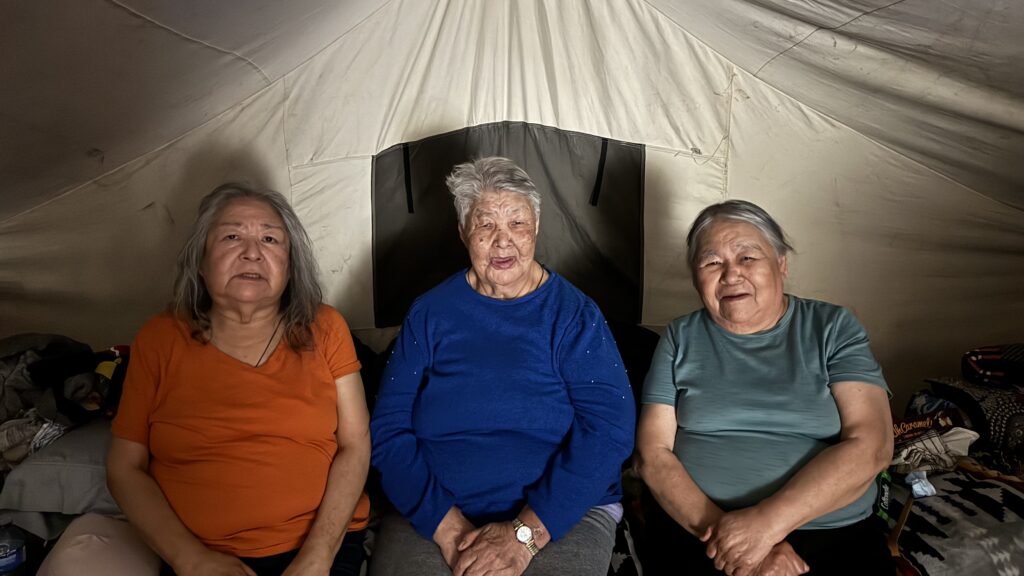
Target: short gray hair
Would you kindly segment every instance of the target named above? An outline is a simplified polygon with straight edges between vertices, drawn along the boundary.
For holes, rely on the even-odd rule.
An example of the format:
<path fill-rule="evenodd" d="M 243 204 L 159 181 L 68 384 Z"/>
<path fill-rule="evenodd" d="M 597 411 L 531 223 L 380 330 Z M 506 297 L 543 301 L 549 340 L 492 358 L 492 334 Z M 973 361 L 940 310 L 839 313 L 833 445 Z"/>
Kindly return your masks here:
<path fill-rule="evenodd" d="M 784 256 L 790 251 L 794 251 L 793 246 L 788 241 L 782 228 L 766 211 L 752 202 L 741 200 L 729 200 L 706 207 L 700 212 L 694 221 L 687 236 L 687 258 L 691 271 L 695 268 L 698 250 L 704 234 L 713 222 L 720 220 L 731 220 L 749 224 L 757 228 L 765 237 L 771 245 L 778 256 Z"/>
<path fill-rule="evenodd" d="M 210 325 L 209 311 L 212 305 L 212 300 L 200 272 L 205 253 L 207 237 L 221 211 L 233 201 L 239 199 L 251 199 L 265 203 L 278 213 L 283 222 L 289 241 L 288 281 L 280 303 L 285 338 L 293 349 L 310 349 L 313 343 L 311 329 L 322 301 L 322 293 L 318 280 L 318 272 L 311 242 L 300 220 L 283 195 L 273 190 L 256 188 L 237 183 L 226 183 L 218 187 L 202 199 L 192 231 L 178 257 L 173 299 L 170 305 L 171 310 L 190 325 L 193 338 L 205 342 Z"/>
<path fill-rule="evenodd" d="M 466 220 L 473 205 L 487 190 L 512 192 L 525 196 L 531 203 L 535 217 L 539 220 L 540 214 L 541 198 L 533 182 L 525 171 L 508 158 L 493 156 L 477 159 L 469 162 L 456 165 L 445 181 L 453 197 L 460 228 L 465 228 Z"/>

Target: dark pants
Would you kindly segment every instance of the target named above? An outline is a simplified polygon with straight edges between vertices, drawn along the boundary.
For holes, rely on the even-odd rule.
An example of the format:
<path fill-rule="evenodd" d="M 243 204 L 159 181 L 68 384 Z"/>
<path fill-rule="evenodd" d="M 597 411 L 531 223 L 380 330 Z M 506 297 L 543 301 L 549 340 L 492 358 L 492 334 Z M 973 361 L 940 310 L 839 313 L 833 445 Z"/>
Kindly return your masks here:
<path fill-rule="evenodd" d="M 330 576 L 359 576 L 361 568 L 365 555 L 363 545 L 365 538 L 365 530 L 347 533 L 331 567 Z M 260 576 L 278 576 L 283 573 L 300 550 L 296 549 L 288 552 L 265 557 L 240 557 L 240 560 L 256 572 Z M 174 572 L 166 562 L 162 562 L 160 576 L 175 576 Z"/>
<path fill-rule="evenodd" d="M 880 520 L 872 516 L 843 528 L 812 530 L 796 530 L 785 538 L 795 551 L 811 567 L 810 576 L 886 576 L 895 574 L 895 564 L 888 550 L 884 529 Z M 647 509 L 645 514 L 647 543 L 644 548 L 648 553 L 640 558 L 645 576 L 721 576 L 724 572 L 715 569 L 713 561 L 707 557 L 705 544 L 687 532 L 659 508 L 655 506 Z"/>

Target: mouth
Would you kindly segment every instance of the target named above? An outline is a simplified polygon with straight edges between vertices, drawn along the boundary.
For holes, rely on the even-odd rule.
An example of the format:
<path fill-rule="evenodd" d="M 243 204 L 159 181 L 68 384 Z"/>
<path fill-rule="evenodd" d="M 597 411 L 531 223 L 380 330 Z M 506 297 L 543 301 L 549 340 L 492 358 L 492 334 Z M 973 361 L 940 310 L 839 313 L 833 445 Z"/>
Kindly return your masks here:
<path fill-rule="evenodd" d="M 252 281 L 258 281 L 263 279 L 263 277 L 260 273 L 248 272 L 247 273 L 243 273 L 236 275 L 236 278 L 243 280 Z"/>
<path fill-rule="evenodd" d="M 750 294 L 744 293 L 739 294 L 735 294 L 722 296 L 718 299 L 724 303 L 730 303 L 739 301 L 746 298 L 750 297 Z"/>
<path fill-rule="evenodd" d="M 516 257 L 496 257 L 490 259 L 490 263 L 491 267 L 501 270 L 512 268 L 516 263 Z"/>

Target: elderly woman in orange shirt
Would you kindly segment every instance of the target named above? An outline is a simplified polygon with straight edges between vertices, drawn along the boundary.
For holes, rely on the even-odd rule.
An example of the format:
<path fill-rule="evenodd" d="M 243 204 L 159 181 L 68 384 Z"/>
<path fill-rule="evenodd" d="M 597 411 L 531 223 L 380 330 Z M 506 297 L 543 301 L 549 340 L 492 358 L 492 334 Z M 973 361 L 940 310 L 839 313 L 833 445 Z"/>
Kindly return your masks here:
<path fill-rule="evenodd" d="M 225 184 L 203 199 L 194 229 L 180 256 L 174 298 L 169 310 L 149 320 L 136 335 L 108 458 L 108 481 L 111 492 L 132 526 L 162 560 L 161 574 L 233 574 L 244 576 L 288 574 L 358 574 L 362 559 L 362 537 L 370 505 L 363 491 L 370 451 L 367 410 L 353 343 L 345 321 L 334 309 L 322 304 L 310 242 L 294 212 L 280 193 Z"/>

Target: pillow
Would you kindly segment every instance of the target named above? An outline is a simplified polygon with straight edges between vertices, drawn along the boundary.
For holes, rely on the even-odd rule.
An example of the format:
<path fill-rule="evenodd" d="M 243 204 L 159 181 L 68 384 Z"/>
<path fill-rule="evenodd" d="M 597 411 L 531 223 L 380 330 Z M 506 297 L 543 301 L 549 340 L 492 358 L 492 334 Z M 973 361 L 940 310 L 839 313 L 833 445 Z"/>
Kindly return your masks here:
<path fill-rule="evenodd" d="M 90 512 L 116 514 L 120 511 L 106 487 L 105 461 L 110 439 L 110 419 L 98 418 L 92 422 L 70 431 L 63 436 L 27 458 L 9 473 L 0 494 L 0 510 L 17 524 L 21 512 L 57 513 L 63 515 L 75 515 Z M 31 526 L 22 526 L 35 533 Z"/>
<path fill-rule="evenodd" d="M 933 390 L 939 397 L 952 401 L 967 414 L 974 428 L 981 436 L 984 442 L 978 448 L 991 453 L 992 458 L 980 458 L 985 465 L 1012 475 L 1024 474 L 1024 389 L 1004 388 L 973 384 L 959 377 L 925 379 L 932 385 Z"/>

